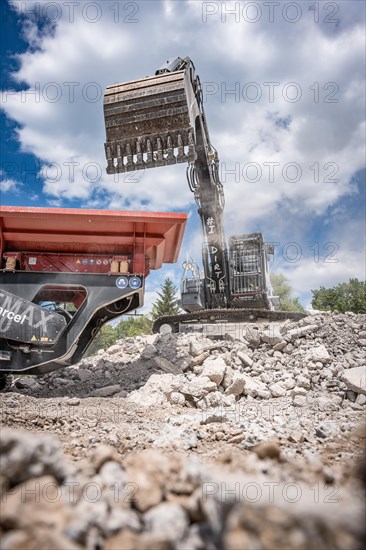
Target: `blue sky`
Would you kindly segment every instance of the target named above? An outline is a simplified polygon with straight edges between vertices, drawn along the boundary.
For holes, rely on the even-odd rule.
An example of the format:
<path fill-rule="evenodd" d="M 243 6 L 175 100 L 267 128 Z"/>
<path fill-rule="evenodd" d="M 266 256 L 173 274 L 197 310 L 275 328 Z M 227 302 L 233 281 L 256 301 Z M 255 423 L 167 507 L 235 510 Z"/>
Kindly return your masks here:
<path fill-rule="evenodd" d="M 195 203 L 187 186 L 184 166 L 156 169 L 116 180 L 105 173 L 102 98 L 104 86 L 153 74 L 166 58 L 178 55 L 192 57 L 203 84 L 206 113 L 212 141 L 219 153 L 226 200 L 225 235 L 262 231 L 267 241 L 278 243 L 272 269 L 287 276 L 296 294 L 307 307 L 311 296 L 310 289 L 337 284 L 351 277 L 365 278 L 365 213 L 364 3 L 350 0 L 338 2 L 294 2 L 144 1 L 49 2 L 45 0 L 3 1 L 1 7 L 2 96 L 1 101 L 1 163 L 0 204 L 19 205 L 187 211 L 190 216 L 179 262 L 150 275 L 147 286 L 145 310 L 149 308 L 164 277 L 169 276 L 179 285 L 182 262 L 188 254 L 200 260 L 201 241 Z"/>

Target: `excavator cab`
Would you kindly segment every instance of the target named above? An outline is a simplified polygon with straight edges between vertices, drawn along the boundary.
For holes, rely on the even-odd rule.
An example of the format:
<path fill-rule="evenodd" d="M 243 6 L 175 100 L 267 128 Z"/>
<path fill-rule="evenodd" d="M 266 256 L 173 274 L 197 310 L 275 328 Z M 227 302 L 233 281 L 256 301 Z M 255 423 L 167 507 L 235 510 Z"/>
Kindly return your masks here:
<path fill-rule="evenodd" d="M 104 96 L 104 113 L 106 133 L 105 149 L 108 174 L 133 171 L 179 163 L 194 162 L 196 157 L 195 148 L 195 119 L 199 113 L 196 99 L 200 80 L 195 76 L 193 63 L 187 58 L 183 59 L 179 57 L 165 63 L 153 76 L 107 87 Z"/>

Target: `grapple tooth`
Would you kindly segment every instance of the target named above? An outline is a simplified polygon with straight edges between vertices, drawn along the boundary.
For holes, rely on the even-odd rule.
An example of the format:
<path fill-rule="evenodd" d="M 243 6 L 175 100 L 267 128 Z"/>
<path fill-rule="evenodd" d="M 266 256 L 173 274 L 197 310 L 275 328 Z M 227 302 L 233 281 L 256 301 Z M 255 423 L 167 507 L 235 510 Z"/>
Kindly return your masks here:
<path fill-rule="evenodd" d="M 188 160 L 190 163 L 194 163 L 196 161 L 197 157 L 193 135 L 193 133 L 191 132 L 189 132 L 188 139 Z"/>
<path fill-rule="evenodd" d="M 155 166 L 160 166 L 164 165 L 163 152 L 162 141 L 160 137 L 158 137 L 156 141 L 156 150 L 154 153 Z"/>
<path fill-rule="evenodd" d="M 122 149 L 121 151 L 121 147 L 118 143 L 117 148 L 117 158 L 116 156 L 117 163 L 116 168 L 118 173 L 119 172 L 124 171 L 123 156 Z"/>
<path fill-rule="evenodd" d="M 142 168 L 143 168 L 143 157 L 142 152 L 141 145 L 139 141 L 137 141 L 136 144 L 136 159 L 135 164 L 137 169 Z"/>
<path fill-rule="evenodd" d="M 113 174 L 115 171 L 114 162 L 113 164 L 113 159 L 111 151 L 111 147 L 107 146 L 105 146 L 106 157 L 107 161 L 107 165 L 106 170 L 107 174 Z"/>
<path fill-rule="evenodd" d="M 167 146 L 164 152 L 164 155 L 163 155 L 169 165 L 175 162 L 175 158 L 174 154 L 173 149 L 172 139 L 170 135 L 168 135 L 167 140 Z"/>
<path fill-rule="evenodd" d="M 125 167 L 126 171 L 133 171 L 134 169 L 134 165 L 133 160 L 131 146 L 129 142 L 126 146 L 126 157 L 127 163 L 126 161 Z"/>
<path fill-rule="evenodd" d="M 184 149 L 183 140 L 181 134 L 178 134 L 177 141 L 177 146 L 178 150 L 177 159 L 178 162 L 182 162 L 184 159 Z"/>
<path fill-rule="evenodd" d="M 146 164 L 152 163 L 153 161 L 153 156 L 151 143 L 150 139 L 147 139 L 146 146 L 147 156 L 147 160 Z"/>

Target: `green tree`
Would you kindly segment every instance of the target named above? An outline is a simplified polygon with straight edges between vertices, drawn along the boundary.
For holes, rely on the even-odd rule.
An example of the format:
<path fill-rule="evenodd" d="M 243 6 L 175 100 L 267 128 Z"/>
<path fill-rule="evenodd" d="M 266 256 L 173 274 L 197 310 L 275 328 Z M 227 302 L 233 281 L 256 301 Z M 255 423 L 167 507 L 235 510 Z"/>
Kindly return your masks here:
<path fill-rule="evenodd" d="M 320 289 L 310 291 L 313 293 L 312 305 L 314 309 L 344 312 L 348 311 L 357 312 L 366 312 L 366 282 L 360 281 L 356 278 L 350 278 L 348 283 L 342 283 L 330 288 L 320 287 Z"/>
<path fill-rule="evenodd" d="M 286 277 L 282 274 L 271 273 L 270 276 L 271 283 L 274 291 L 274 294 L 279 297 L 280 304 L 278 309 L 282 311 L 286 311 L 290 312 L 294 311 L 305 312 L 305 310 L 298 298 L 292 297 L 292 289 Z"/>
<path fill-rule="evenodd" d="M 152 317 L 153 321 L 163 316 L 176 315 L 181 311 L 177 303 L 178 301 L 177 296 L 177 289 L 169 278 L 166 278 L 162 286 L 160 292 L 158 292 L 158 297 L 154 303 L 152 309 Z"/>
<path fill-rule="evenodd" d="M 106 349 L 115 343 L 118 338 L 116 328 L 107 323 L 107 324 L 103 325 L 95 338 L 89 347 L 86 354 L 87 357 L 94 355 L 101 349 Z"/>
<path fill-rule="evenodd" d="M 151 334 L 152 321 L 148 317 L 146 314 L 141 316 L 130 316 L 126 319 L 122 320 L 119 324 L 114 327 L 107 323 L 101 329 L 87 350 L 86 357 L 96 354 L 100 349 L 106 349 L 117 342 L 117 340 L 123 339 L 129 337 L 133 337 L 147 334 Z"/>
<path fill-rule="evenodd" d="M 127 319 L 123 320 L 117 325 L 116 330 L 118 337 L 117 339 L 122 339 L 128 337 L 133 337 L 141 335 L 151 334 L 152 322 L 147 315 L 142 315 L 140 316 L 129 316 Z"/>

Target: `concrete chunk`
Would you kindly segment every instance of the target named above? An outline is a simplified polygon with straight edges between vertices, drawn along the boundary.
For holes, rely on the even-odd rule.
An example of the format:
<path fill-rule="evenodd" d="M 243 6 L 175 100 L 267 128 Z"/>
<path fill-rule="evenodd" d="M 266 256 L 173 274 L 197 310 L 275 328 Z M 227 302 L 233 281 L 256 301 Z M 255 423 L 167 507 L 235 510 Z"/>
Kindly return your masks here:
<path fill-rule="evenodd" d="M 204 361 L 201 376 L 207 376 L 210 380 L 218 385 L 220 384 L 224 377 L 226 369 L 226 364 L 222 358 L 218 357 L 219 358 L 208 358 Z"/>
<path fill-rule="evenodd" d="M 366 367 L 361 366 L 354 368 L 345 370 L 343 374 L 342 378 L 347 387 L 358 394 L 362 394 L 366 395 Z"/>

